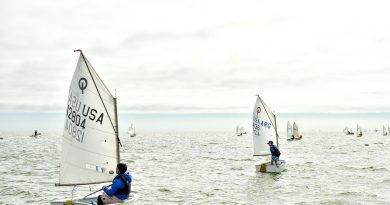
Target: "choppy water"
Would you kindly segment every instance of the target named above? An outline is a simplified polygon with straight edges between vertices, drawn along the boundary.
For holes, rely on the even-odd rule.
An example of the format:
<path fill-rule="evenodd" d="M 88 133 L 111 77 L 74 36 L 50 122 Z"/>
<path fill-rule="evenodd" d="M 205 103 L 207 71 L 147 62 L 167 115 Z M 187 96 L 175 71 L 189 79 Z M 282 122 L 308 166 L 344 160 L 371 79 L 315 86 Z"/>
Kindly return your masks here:
<path fill-rule="evenodd" d="M 390 136 L 382 136 L 378 134 L 367 134 L 361 138 L 335 133 L 314 132 L 304 134 L 303 140 L 288 142 L 284 139 L 280 139 L 282 156 L 288 163 L 287 170 L 280 174 L 269 174 L 255 173 L 256 158 L 252 157 L 252 138 L 250 134 L 238 137 L 231 133 L 186 133 L 139 134 L 134 138 L 123 138 L 122 159 L 127 163 L 134 178 L 132 190 L 140 197 L 136 204 L 390 204 Z M 52 200 L 71 196 L 72 187 L 54 187 L 57 181 L 60 155 L 60 135 L 45 135 L 37 139 L 21 136 L 5 136 L 0 142 L 0 204 L 47 204 Z M 78 187 L 75 194 L 82 196 L 101 187 L 99 185 L 90 187 Z"/>

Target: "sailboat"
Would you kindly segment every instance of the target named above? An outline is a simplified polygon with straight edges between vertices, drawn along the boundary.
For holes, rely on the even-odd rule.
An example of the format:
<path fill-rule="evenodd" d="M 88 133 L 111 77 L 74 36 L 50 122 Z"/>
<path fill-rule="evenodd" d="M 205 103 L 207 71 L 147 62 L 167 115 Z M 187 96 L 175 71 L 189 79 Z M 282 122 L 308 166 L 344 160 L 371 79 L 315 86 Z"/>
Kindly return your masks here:
<path fill-rule="evenodd" d="M 287 140 L 290 141 L 294 140 L 294 137 L 292 133 L 292 127 L 289 121 L 287 123 Z"/>
<path fill-rule="evenodd" d="M 127 132 L 130 137 L 135 137 L 136 136 L 135 127 L 132 123 Z"/>
<path fill-rule="evenodd" d="M 294 122 L 293 125 L 293 137 L 295 140 L 299 140 L 302 139 L 302 135 L 299 134 L 301 133 L 299 133 L 297 124 Z"/>
<path fill-rule="evenodd" d="M 390 135 L 390 126 L 388 124 L 388 135 Z"/>
<path fill-rule="evenodd" d="M 386 127 L 383 125 L 383 134 L 382 132 L 383 136 L 387 136 L 388 135 Z"/>
<path fill-rule="evenodd" d="M 241 129 L 240 131 L 240 127 L 238 124 L 236 127 L 236 135 L 238 136 L 242 136 Z"/>
<path fill-rule="evenodd" d="M 354 135 L 353 131 L 347 127 L 345 127 L 343 131 L 346 135 Z"/>
<path fill-rule="evenodd" d="M 236 127 L 236 135 L 238 136 L 242 136 L 243 134 L 247 134 L 243 126 L 240 127 L 238 124 Z"/>
<path fill-rule="evenodd" d="M 357 125 L 357 129 L 356 136 L 358 137 L 362 137 L 362 129 L 358 123 Z"/>
<path fill-rule="evenodd" d="M 37 130 L 35 130 L 33 135 L 30 135 L 30 137 L 32 137 L 36 138 L 42 135 L 42 134 L 37 132 Z"/>
<path fill-rule="evenodd" d="M 59 182 L 56 186 L 70 186 L 85 185 L 111 182 L 114 177 L 116 166 L 120 161 L 120 153 L 119 149 L 120 143 L 118 132 L 117 101 L 116 97 L 114 97 L 86 58 L 81 50 L 74 50 L 81 53 L 70 85 L 67 103 L 64 128 L 62 138 L 62 152 L 59 176 Z M 95 204 L 97 200 L 97 196 L 86 197 L 82 198 L 73 198 L 72 192 L 72 198 L 61 200 L 51 202 L 51 205 L 78 205 Z M 123 204 L 127 204 L 135 200 L 135 196 L 131 194 L 127 200 Z"/>
<path fill-rule="evenodd" d="M 247 134 L 243 126 L 240 128 L 240 133 L 243 134 Z"/>
<path fill-rule="evenodd" d="M 270 141 L 276 142 L 277 147 L 279 146 L 278 141 L 279 136 L 278 136 L 276 124 L 276 116 L 262 100 L 258 94 L 257 98 L 253 113 L 253 136 L 254 152 L 253 156 L 259 156 L 266 157 L 271 155 L 269 146 L 266 144 Z M 271 162 L 266 162 L 256 165 L 256 172 L 273 173 L 279 173 L 285 170 L 285 164 L 286 164 L 285 160 L 279 160 L 277 165 L 271 165 Z"/>

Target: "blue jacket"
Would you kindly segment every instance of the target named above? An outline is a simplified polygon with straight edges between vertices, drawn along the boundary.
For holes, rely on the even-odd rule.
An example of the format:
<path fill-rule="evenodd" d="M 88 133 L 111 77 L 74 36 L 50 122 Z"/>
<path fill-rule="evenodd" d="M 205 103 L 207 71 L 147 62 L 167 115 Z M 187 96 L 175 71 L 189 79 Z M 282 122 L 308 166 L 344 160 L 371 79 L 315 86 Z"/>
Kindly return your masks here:
<path fill-rule="evenodd" d="M 107 195 L 111 197 L 114 196 L 121 200 L 125 200 L 128 199 L 129 195 L 114 194 L 119 189 L 121 189 L 125 187 L 125 184 L 122 179 L 118 178 L 114 178 L 111 188 L 106 188 L 103 190 Z M 124 177 L 129 181 L 131 182 L 132 181 L 132 177 L 130 173 L 128 172 L 129 173 L 122 174 L 118 174 L 119 177 L 120 175 Z"/>
<path fill-rule="evenodd" d="M 280 150 L 279 152 L 278 148 L 275 148 L 277 147 L 273 145 L 271 146 L 270 147 L 270 151 L 272 155 L 272 156 L 276 156 L 279 157 L 280 155 Z"/>

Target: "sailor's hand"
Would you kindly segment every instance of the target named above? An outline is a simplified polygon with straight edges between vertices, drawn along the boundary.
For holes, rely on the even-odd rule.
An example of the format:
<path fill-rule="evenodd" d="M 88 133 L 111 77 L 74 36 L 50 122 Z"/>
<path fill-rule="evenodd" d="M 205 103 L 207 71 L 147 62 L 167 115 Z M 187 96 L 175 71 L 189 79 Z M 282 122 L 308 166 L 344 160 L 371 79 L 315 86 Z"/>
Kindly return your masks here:
<path fill-rule="evenodd" d="M 103 190 L 107 188 L 108 187 L 104 186 L 102 188 Z"/>

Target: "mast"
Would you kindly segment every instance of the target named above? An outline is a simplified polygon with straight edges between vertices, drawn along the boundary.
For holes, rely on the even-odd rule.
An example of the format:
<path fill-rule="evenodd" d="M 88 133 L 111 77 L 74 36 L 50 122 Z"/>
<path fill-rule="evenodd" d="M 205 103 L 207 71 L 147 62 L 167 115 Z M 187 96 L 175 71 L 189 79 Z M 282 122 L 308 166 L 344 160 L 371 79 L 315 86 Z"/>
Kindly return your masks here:
<path fill-rule="evenodd" d="M 278 140 L 279 136 L 277 130 L 277 124 L 276 119 L 276 115 L 274 114 L 275 125 L 276 139 L 277 146 L 279 149 L 279 145 Z"/>
<path fill-rule="evenodd" d="M 121 163 L 120 162 L 120 157 L 119 142 L 120 144 L 119 137 L 118 122 L 117 105 L 117 99 L 116 97 L 112 98 L 114 99 L 115 118 L 116 122 L 115 129 L 116 139 L 115 137 L 116 144 L 115 142 L 116 146 L 116 152 L 117 164 Z"/>

